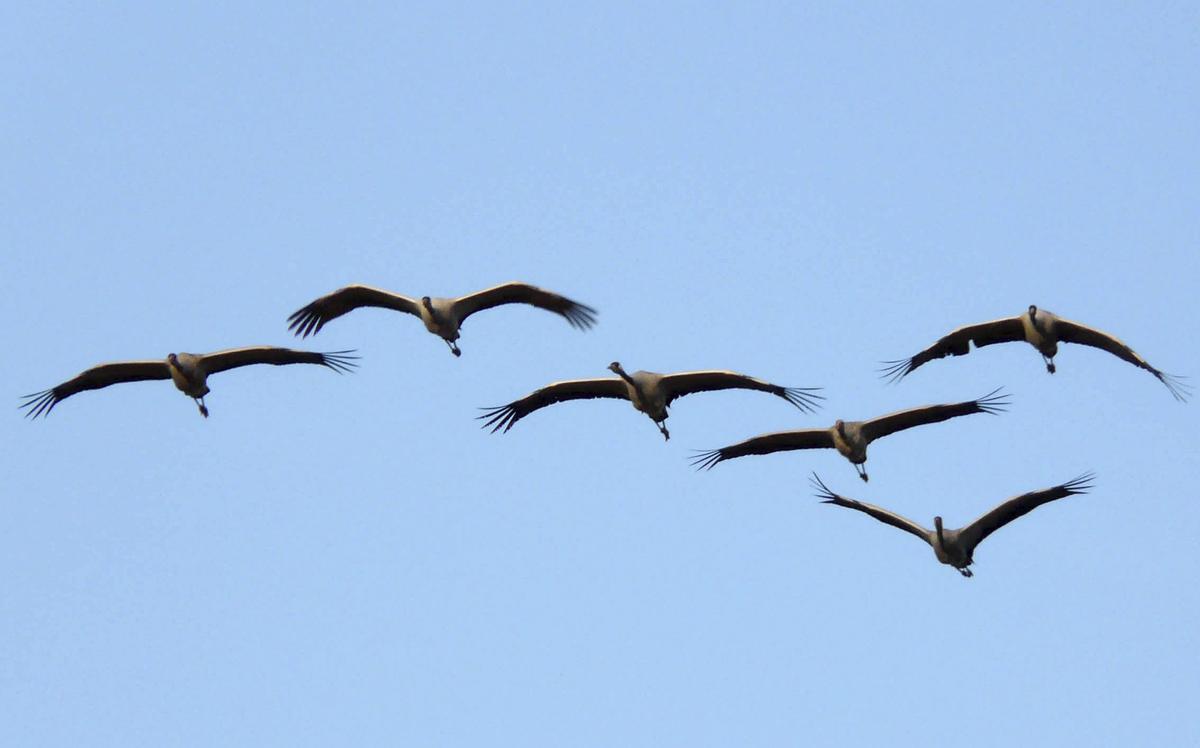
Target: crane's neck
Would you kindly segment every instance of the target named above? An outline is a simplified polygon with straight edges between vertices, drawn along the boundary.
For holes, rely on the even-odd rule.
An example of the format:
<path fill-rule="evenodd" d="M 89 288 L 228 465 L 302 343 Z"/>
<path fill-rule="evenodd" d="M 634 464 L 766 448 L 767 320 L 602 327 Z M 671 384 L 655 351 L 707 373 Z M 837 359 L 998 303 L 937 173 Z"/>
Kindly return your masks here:
<path fill-rule="evenodd" d="M 614 370 L 617 375 L 627 383 L 631 386 L 636 388 L 636 384 L 634 380 L 624 369 L 620 367 L 616 367 Z"/>
<path fill-rule="evenodd" d="M 934 519 L 936 535 L 939 545 L 944 546 L 945 543 L 943 529 L 942 518 L 939 516 Z"/>

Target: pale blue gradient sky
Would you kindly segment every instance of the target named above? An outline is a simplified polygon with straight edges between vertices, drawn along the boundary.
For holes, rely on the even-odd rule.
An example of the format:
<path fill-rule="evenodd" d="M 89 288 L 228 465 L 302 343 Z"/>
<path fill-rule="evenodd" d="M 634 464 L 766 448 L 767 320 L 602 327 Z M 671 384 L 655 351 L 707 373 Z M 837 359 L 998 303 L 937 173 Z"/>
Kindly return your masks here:
<path fill-rule="evenodd" d="M 1163 370 L 1200 376 L 1194 340 L 1200 235 L 1200 11 L 1192 4 L 859 4 L 852 8 L 757 4 L 719 11 L 693 5 L 413 7 L 219 3 L 113 8 L 43 3 L 8 8 L 0 32 L 4 159 L 0 189 L 7 366 L 0 565 L 0 743 L 7 745 L 886 745 L 968 733 L 975 745 L 1200 743 L 1197 404 L 1179 405 L 1151 376 L 1100 352 L 1068 346 L 1052 378 L 1028 346 L 1003 346 L 927 366 L 896 387 L 876 378 L 876 362 L 913 353 L 956 325 L 1020 313 L 1030 302 L 1116 333 Z M 36 424 L 21 419 L 16 396 L 53 385 L 98 362 L 254 344 L 293 345 L 284 318 L 302 304 L 349 281 L 415 294 L 455 295 L 519 277 L 598 307 L 599 327 L 584 335 L 548 314 L 510 307 L 468 321 L 457 360 L 413 319 L 367 310 L 333 322 L 306 347 L 361 350 L 361 371 L 343 378 L 314 367 L 244 369 L 214 378 L 208 420 L 167 383 L 130 384 L 72 398 Z M 814 418 L 754 392 L 699 395 L 676 403 L 666 445 L 646 417 L 617 402 L 568 403 L 534 414 L 503 437 L 479 431 L 473 415 L 555 379 L 603 375 L 614 358 L 634 369 L 732 368 L 788 385 L 827 387 L 827 407 Z M 1013 395 L 1012 411 L 914 430 L 873 445 L 868 486 L 833 452 L 746 458 L 698 475 L 685 458 L 755 434 L 977 396 L 1003 384 Z M 977 553 L 976 578 L 965 581 L 911 537 L 813 499 L 806 477 L 815 469 L 834 489 L 928 521 L 964 524 L 1009 495 L 1054 484 L 1093 468 L 1095 492 L 1047 506 L 990 538 Z"/>

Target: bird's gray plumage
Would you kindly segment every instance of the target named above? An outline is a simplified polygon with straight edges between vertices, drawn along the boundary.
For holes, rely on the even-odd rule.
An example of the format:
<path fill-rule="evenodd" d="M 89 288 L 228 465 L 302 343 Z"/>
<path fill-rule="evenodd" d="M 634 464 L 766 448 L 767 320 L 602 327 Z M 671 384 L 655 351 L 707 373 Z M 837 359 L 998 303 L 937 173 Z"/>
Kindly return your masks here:
<path fill-rule="evenodd" d="M 573 327 L 585 331 L 596 323 L 596 310 L 553 292 L 520 282 L 509 282 L 461 297 L 443 298 L 425 296 L 418 299 L 363 285 L 346 286 L 311 302 L 289 316 L 289 329 L 302 338 L 317 333 L 330 321 L 360 307 L 378 307 L 411 314 L 420 318 L 428 331 L 441 337 L 456 357 L 462 354 L 456 343 L 463 321 L 476 312 L 502 305 L 518 303 L 529 305 L 559 314 Z"/>
<path fill-rule="evenodd" d="M 973 554 L 977 546 L 995 531 L 1042 505 L 1068 496 L 1085 493 L 1091 489 L 1094 474 L 1089 472 L 1063 484 L 1015 496 L 997 506 L 966 526 L 956 530 L 943 528 L 941 516 L 934 518 L 935 529 L 931 530 L 907 518 L 878 506 L 839 495 L 828 488 L 814 472 L 811 482 L 823 502 L 857 510 L 922 539 L 932 547 L 938 560 L 955 568 L 966 578 L 974 575 L 968 567 L 973 563 Z"/>
<path fill-rule="evenodd" d="M 626 399 L 655 422 L 666 440 L 670 438 L 664 423 L 668 416 L 667 408 L 677 398 L 698 392 L 732 389 L 756 390 L 775 395 L 802 410 L 813 412 L 822 396 L 818 392 L 820 388 L 794 388 L 777 385 L 736 372 L 712 370 L 665 374 L 643 371 L 628 374 L 617 361 L 608 366 L 618 374 L 617 378 L 573 380 L 552 383 L 504 406 L 487 409 L 479 418 L 484 420 L 483 428 L 491 427 L 493 432 L 510 430 L 516 422 L 534 411 L 552 404 L 569 400 L 599 398 Z"/>
<path fill-rule="evenodd" d="M 945 357 L 966 355 L 970 352 L 972 343 L 978 348 L 998 343 L 1026 341 L 1039 351 L 1050 374 L 1057 370 L 1054 362 L 1059 342 L 1080 344 L 1104 350 L 1125 361 L 1149 372 L 1165 385 L 1176 400 L 1185 401 L 1192 390 L 1180 377 L 1166 373 L 1152 366 L 1129 346 L 1114 336 L 1086 325 L 1059 317 L 1032 304 L 1022 315 L 961 327 L 947 334 L 930 346 L 910 358 L 886 362 L 882 374 L 891 381 L 897 382 L 925 363 Z"/>
<path fill-rule="evenodd" d="M 764 434 L 727 447 L 701 452 L 693 457 L 693 464 L 702 469 L 710 469 L 722 461 L 750 455 L 760 455 L 789 450 L 835 448 L 854 465 L 863 481 L 869 479 L 863 465 L 867 458 L 867 447 L 874 440 L 893 433 L 918 426 L 940 422 L 956 417 L 980 413 L 996 414 L 1004 411 L 1008 403 L 1007 397 L 998 389 L 978 399 L 950 404 L 924 406 L 896 412 L 865 421 L 836 421 L 830 428 L 796 430 Z"/>
<path fill-rule="evenodd" d="M 321 365 L 339 373 L 351 371 L 357 358 L 349 351 L 321 353 L 269 346 L 256 346 L 219 351 L 206 354 L 172 353 L 162 360 L 128 361 L 102 364 L 89 368 L 75 377 L 50 389 L 24 396 L 25 401 L 20 406 L 30 418 L 48 415 L 59 402 L 78 393 L 127 382 L 172 379 L 178 389 L 194 399 L 202 415 L 207 417 L 208 411 L 202 399 L 208 394 L 207 379 L 209 375 L 244 366 L 256 364 L 282 365 L 304 363 Z"/>

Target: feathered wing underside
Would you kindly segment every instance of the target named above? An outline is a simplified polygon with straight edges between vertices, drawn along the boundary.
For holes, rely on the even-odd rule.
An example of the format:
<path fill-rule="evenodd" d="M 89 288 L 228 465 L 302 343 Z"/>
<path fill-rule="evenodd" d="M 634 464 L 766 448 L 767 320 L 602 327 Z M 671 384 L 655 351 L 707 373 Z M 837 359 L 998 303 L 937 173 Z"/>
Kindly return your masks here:
<path fill-rule="evenodd" d="M 304 337 L 317 334 L 326 323 L 359 307 L 378 307 L 420 316 L 420 312 L 417 300 L 381 289 L 356 284 L 345 287 L 319 298 L 298 310 L 288 317 L 289 327 L 297 336 Z"/>
<path fill-rule="evenodd" d="M 932 345 L 908 359 L 884 362 L 885 368 L 881 369 L 882 375 L 890 381 L 896 382 L 923 364 L 933 360 L 951 356 L 967 355 L 970 351 L 972 342 L 977 348 L 998 343 L 1011 342 L 1024 340 L 1024 331 L 1021 317 L 1018 316 L 960 327 L 941 338 Z"/>
<path fill-rule="evenodd" d="M 877 506 L 842 496 L 830 490 L 814 472 L 810 482 L 816 490 L 816 496 L 824 502 L 860 511 L 882 522 L 919 537 L 922 541 L 929 543 L 930 531 L 907 518 Z"/>
<path fill-rule="evenodd" d="M 1094 473 L 1089 472 L 1060 485 L 1019 495 L 1002 503 L 959 531 L 959 538 L 968 550 L 973 552 L 974 548 L 992 533 L 998 529 L 1044 504 L 1073 495 L 1085 493 L 1091 489 Z"/>
<path fill-rule="evenodd" d="M 58 402 L 79 392 L 103 388 L 115 384 L 128 382 L 169 379 L 170 371 L 166 362 L 162 360 L 155 361 L 134 361 L 110 363 L 96 366 L 81 373 L 74 378 L 55 387 L 44 391 L 23 396 L 25 401 L 18 407 L 27 409 L 26 416 L 32 418 L 48 415 Z"/>
<path fill-rule="evenodd" d="M 956 417 L 980 413 L 997 414 L 1004 411 L 1009 403 L 1007 396 L 997 389 L 978 399 L 959 403 L 927 406 L 900 411 L 863 422 L 862 433 L 868 442 L 899 431 L 918 426 L 940 422 Z"/>
<path fill-rule="evenodd" d="M 338 373 L 349 373 L 356 365 L 355 360 L 359 357 L 350 355 L 355 352 L 350 350 L 325 353 L 299 350 L 270 346 L 256 346 L 221 351 L 203 355 L 201 359 L 204 370 L 210 374 L 244 366 L 259 364 L 281 365 L 296 364 L 315 364 L 324 366 Z"/>
<path fill-rule="evenodd" d="M 1058 318 L 1054 328 L 1060 341 L 1085 345 L 1106 351 L 1125 361 L 1149 372 L 1162 382 L 1177 400 L 1185 402 L 1191 391 L 1191 387 L 1180 377 L 1166 373 L 1152 366 L 1129 346 L 1114 336 L 1073 321 Z"/>
<path fill-rule="evenodd" d="M 454 304 L 460 323 L 473 313 L 505 304 L 521 303 L 530 305 L 562 315 L 574 328 L 585 330 L 595 325 L 597 313 L 595 309 L 553 292 L 520 282 L 508 282 L 456 299 Z"/>
<path fill-rule="evenodd" d="M 733 445 L 710 451 L 701 451 L 692 458 L 691 463 L 699 469 L 710 469 L 720 462 L 730 459 L 751 455 L 762 455 L 781 451 L 824 448 L 834 448 L 833 437 L 828 429 L 808 429 L 764 434 Z"/>
<path fill-rule="evenodd" d="M 659 383 L 665 392 L 667 405 L 671 404 L 675 399 L 692 393 L 730 389 L 744 389 L 770 393 L 785 400 L 803 411 L 814 412 L 823 396 L 818 394 L 821 388 L 791 388 L 773 384 L 747 375 L 729 371 L 712 370 L 675 373 L 663 376 Z"/>
<path fill-rule="evenodd" d="M 525 397 L 503 406 L 485 409 L 484 413 L 476 418 L 483 420 L 482 428 L 491 428 L 492 432 L 502 431 L 507 432 L 519 420 L 536 410 L 553 404 L 570 400 L 603 398 L 628 399 L 628 392 L 625 384 L 622 380 L 614 378 L 599 379 L 568 380 L 553 383 L 537 390 Z"/>

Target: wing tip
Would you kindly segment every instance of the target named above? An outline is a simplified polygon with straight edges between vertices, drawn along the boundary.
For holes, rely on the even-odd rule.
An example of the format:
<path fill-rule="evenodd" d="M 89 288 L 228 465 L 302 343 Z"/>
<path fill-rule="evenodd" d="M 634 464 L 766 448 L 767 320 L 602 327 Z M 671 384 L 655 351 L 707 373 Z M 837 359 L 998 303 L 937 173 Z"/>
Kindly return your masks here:
<path fill-rule="evenodd" d="M 828 399 L 820 393 L 822 387 L 784 387 L 780 394 L 782 398 L 803 412 L 816 413 L 822 404 L 816 401 Z"/>
<path fill-rule="evenodd" d="M 1011 395 L 1004 391 L 1004 387 L 1002 386 L 995 389 L 972 402 L 982 412 L 995 415 L 1005 412 L 1011 404 Z"/>
<path fill-rule="evenodd" d="M 889 384 L 897 384 L 905 377 L 915 369 L 914 358 L 908 358 L 899 360 L 887 361 L 882 361 L 883 367 L 876 370 L 885 381 Z"/>
<path fill-rule="evenodd" d="M 700 472 L 711 470 L 714 466 L 725 459 L 720 448 L 713 450 L 696 450 L 694 455 L 689 460 L 690 464 Z"/>

